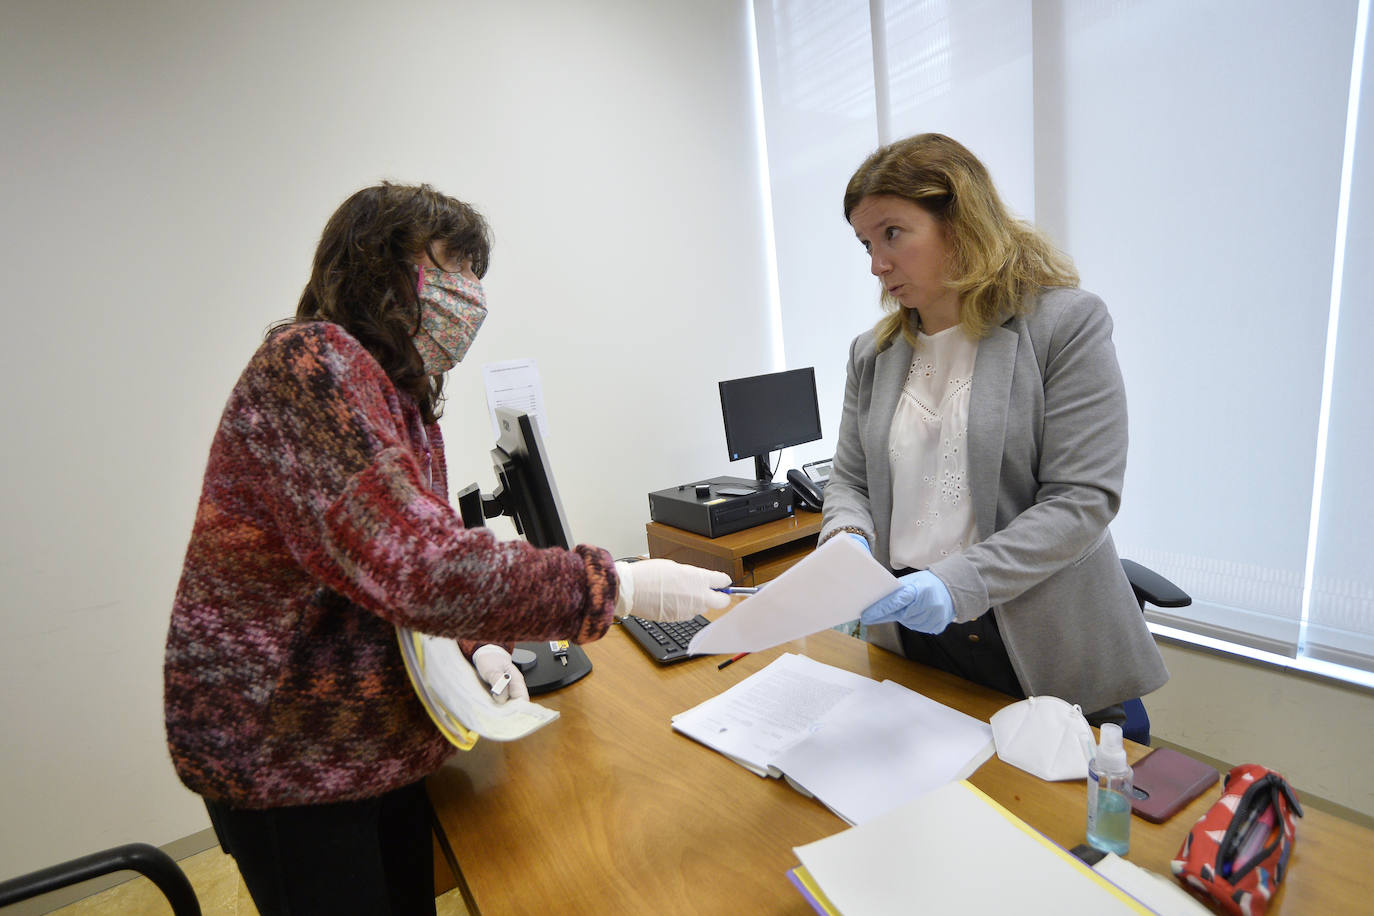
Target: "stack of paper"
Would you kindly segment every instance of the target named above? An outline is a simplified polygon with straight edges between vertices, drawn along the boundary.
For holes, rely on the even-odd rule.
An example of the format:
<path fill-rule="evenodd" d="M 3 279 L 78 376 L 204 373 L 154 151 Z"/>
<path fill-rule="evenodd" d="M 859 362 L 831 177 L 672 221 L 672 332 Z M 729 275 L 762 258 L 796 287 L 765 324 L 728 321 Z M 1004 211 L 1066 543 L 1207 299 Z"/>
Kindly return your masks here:
<path fill-rule="evenodd" d="M 790 652 L 722 694 L 673 718 L 674 729 L 720 752 L 760 775 L 784 776 L 800 790 L 815 797 L 848 823 L 861 824 L 937 787 L 969 775 L 993 753 L 991 726 L 889 681 L 879 682 Z"/>
<path fill-rule="evenodd" d="M 849 916 L 907 916 L 912 913 L 1007 914 L 1150 914 L 1151 910 L 1034 830 L 970 784 L 955 781 L 880 817 L 828 838 L 794 849 L 802 865 L 790 876 L 819 913 Z"/>

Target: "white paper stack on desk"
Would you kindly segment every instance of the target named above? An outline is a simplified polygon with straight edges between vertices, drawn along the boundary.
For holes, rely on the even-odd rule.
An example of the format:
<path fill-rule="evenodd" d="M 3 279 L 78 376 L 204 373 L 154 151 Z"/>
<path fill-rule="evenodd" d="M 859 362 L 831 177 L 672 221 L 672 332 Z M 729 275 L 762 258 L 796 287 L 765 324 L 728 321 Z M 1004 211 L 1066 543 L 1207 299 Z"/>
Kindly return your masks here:
<path fill-rule="evenodd" d="M 761 776 L 785 776 L 797 789 L 814 796 L 849 824 L 860 824 L 948 782 L 964 778 L 991 756 L 993 749 L 991 726 L 890 681 L 881 682 L 789 652 L 720 695 L 672 718 L 674 729 L 722 753 Z"/>
<path fill-rule="evenodd" d="M 906 916 L 911 913 L 1004 914 L 1093 914 L 1151 914 L 1150 908 L 1058 846 L 967 782 L 952 782 L 869 823 L 794 849 L 802 865 L 795 870 L 809 902 L 820 912 L 859 916 Z"/>

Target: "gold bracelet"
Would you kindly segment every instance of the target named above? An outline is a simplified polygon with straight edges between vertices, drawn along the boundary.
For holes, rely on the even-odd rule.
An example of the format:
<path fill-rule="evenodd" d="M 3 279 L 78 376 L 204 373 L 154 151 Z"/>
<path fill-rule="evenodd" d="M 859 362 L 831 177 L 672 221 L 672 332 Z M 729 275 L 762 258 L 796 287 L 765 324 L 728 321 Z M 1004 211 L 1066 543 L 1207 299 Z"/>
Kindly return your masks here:
<path fill-rule="evenodd" d="M 867 532 L 860 528 L 853 526 L 842 526 L 834 529 L 829 532 L 822 538 L 818 540 L 818 547 L 834 536 L 841 533 L 852 533 L 861 536 L 872 545 L 872 536 Z"/>

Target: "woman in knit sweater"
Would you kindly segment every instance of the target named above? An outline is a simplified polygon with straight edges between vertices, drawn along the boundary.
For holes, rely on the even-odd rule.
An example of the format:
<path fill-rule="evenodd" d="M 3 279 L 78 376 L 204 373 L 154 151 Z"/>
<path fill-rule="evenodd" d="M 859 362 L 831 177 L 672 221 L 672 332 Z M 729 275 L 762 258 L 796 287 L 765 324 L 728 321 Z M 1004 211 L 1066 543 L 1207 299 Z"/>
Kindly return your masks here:
<path fill-rule="evenodd" d="M 485 529 L 466 529 L 449 503 L 443 439 L 437 421 L 445 372 L 461 359 L 486 314 L 482 285 L 490 249 L 488 225 L 472 207 L 428 188 L 385 184 L 357 192 L 340 206 L 324 230 L 295 318 L 272 329 L 231 392 L 213 442 L 167 639 L 165 666 L 166 727 L 171 758 L 182 781 L 204 798 L 222 845 L 235 857 L 260 913 L 434 913 L 428 803 L 421 783 L 453 750 L 427 717 L 408 680 L 396 639 L 397 625 L 461 640 L 485 680 L 511 674 L 510 696 L 528 696 L 503 646 L 521 640 L 593 641 L 605 634 L 615 614 L 679 620 L 728 600 L 710 589 L 730 584 L 727 576 L 661 561 L 618 566 L 600 548 L 538 549 L 522 541 L 498 541 Z"/>

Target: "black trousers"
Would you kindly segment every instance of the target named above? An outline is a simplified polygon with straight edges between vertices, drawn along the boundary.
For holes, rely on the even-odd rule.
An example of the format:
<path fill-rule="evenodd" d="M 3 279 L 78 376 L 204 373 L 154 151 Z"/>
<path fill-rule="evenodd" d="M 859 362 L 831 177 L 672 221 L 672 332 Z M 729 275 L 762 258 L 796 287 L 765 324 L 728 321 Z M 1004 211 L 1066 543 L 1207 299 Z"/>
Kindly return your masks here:
<path fill-rule="evenodd" d="M 1024 699 L 1026 695 L 1012 665 L 993 612 L 990 610 L 972 621 L 951 624 L 939 634 L 924 634 L 898 625 L 903 653 L 907 658 L 956 675 L 1006 694 L 1016 699 Z M 1087 721 L 1095 727 L 1108 722 L 1125 724 L 1125 710 L 1120 704 L 1084 714 Z M 902 570 L 895 575 L 901 575 L 911 570 Z"/>
<path fill-rule="evenodd" d="M 235 809 L 215 801 L 205 800 L 214 828 L 223 850 L 233 856 L 261 916 L 312 916 L 326 913 L 341 916 L 433 916 L 435 912 L 431 825 L 432 810 L 422 783 L 416 783 L 378 797 L 359 801 L 258 810 Z"/>

